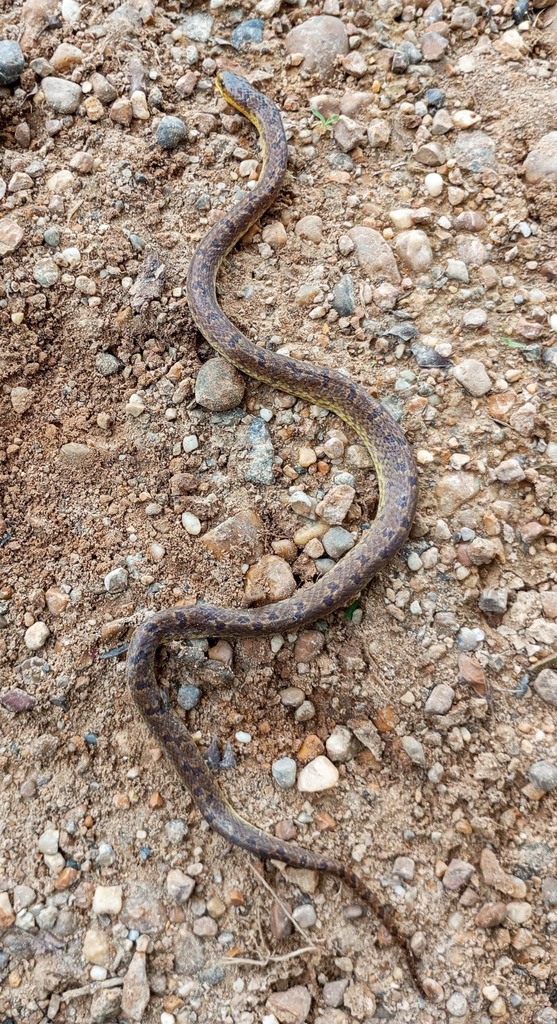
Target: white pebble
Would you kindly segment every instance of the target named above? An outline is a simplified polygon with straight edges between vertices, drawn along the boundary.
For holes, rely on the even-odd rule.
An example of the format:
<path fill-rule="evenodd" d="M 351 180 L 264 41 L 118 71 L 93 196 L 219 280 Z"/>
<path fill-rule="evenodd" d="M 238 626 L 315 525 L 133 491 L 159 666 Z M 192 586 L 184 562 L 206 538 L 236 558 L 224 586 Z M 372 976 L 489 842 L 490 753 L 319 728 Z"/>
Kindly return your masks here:
<path fill-rule="evenodd" d="M 235 739 L 240 743 L 247 744 L 251 742 L 252 738 L 251 734 L 244 732 L 240 731 L 235 734 Z"/>
<path fill-rule="evenodd" d="M 97 886 L 94 894 L 92 906 L 93 912 L 97 914 L 101 914 L 116 915 L 120 913 L 122 906 L 122 885 L 116 885 L 114 886 Z"/>
<path fill-rule="evenodd" d="M 95 965 L 91 967 L 90 973 L 90 977 L 92 981 L 104 981 L 106 978 L 108 973 L 107 968 L 99 965 Z"/>
<path fill-rule="evenodd" d="M 39 838 L 38 843 L 38 851 L 44 855 L 54 855 L 58 853 L 59 835 L 59 830 L 55 829 L 46 829 Z"/>
<path fill-rule="evenodd" d="M 201 531 L 201 524 L 198 518 L 193 514 L 188 512 L 184 512 L 181 517 L 182 525 L 188 534 L 192 536 L 198 536 Z"/>
<path fill-rule="evenodd" d="M 199 444 L 197 436 L 194 434 L 190 434 L 183 437 L 182 446 L 185 453 L 190 453 L 197 449 Z"/>
<path fill-rule="evenodd" d="M 297 786 L 299 791 L 308 793 L 325 791 L 332 788 L 337 785 L 339 778 L 339 772 L 333 763 L 325 755 L 320 755 L 302 768 L 298 776 Z"/>
<path fill-rule="evenodd" d="M 33 652 L 40 649 L 44 646 L 50 635 L 50 629 L 44 622 L 38 621 L 28 628 L 25 633 L 24 640 L 26 647 Z"/>
<path fill-rule="evenodd" d="M 438 197 L 442 192 L 444 184 L 442 176 L 435 172 L 433 172 L 426 175 L 424 179 L 424 185 L 428 193 L 433 197 Z"/>

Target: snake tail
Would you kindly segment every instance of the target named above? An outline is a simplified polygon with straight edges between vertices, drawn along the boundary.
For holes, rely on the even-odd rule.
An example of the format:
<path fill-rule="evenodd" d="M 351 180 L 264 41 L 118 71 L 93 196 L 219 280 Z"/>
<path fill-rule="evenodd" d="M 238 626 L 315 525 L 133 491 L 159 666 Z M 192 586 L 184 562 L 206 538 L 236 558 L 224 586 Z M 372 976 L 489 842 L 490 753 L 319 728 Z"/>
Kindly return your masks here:
<path fill-rule="evenodd" d="M 413 956 L 391 907 L 385 905 L 348 866 L 281 840 L 244 820 L 228 803 L 183 722 L 169 707 L 157 684 L 155 661 L 157 647 L 170 640 L 200 637 L 225 638 L 271 635 L 295 630 L 352 603 L 376 573 L 394 556 L 409 535 L 417 500 L 417 475 L 412 453 L 404 434 L 385 409 L 345 374 L 294 359 L 257 345 L 236 328 L 219 306 L 216 291 L 217 272 L 224 257 L 273 202 L 283 185 L 287 166 L 288 148 L 280 114 L 275 104 L 240 77 L 225 71 L 217 77 L 217 88 L 228 102 L 248 118 L 258 130 L 263 156 L 261 176 L 252 191 L 243 195 L 204 236 L 191 258 L 187 278 L 187 296 L 194 322 L 213 348 L 248 376 L 330 410 L 353 427 L 370 454 L 378 479 L 379 499 L 375 520 L 358 542 L 325 576 L 283 601 L 256 608 L 223 608 L 205 604 L 167 609 L 153 614 L 133 635 L 127 656 L 126 674 L 131 694 L 150 729 L 157 736 L 205 820 L 230 842 L 260 857 L 335 875 L 352 887 L 383 923 L 405 955 L 415 983 L 421 988 Z"/>

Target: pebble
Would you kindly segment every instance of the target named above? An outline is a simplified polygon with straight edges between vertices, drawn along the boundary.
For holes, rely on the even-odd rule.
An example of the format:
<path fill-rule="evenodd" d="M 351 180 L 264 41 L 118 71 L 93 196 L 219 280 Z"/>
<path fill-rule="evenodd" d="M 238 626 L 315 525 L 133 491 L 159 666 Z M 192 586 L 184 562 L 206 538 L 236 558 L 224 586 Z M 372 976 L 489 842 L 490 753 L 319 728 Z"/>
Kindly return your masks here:
<path fill-rule="evenodd" d="M 444 474 L 435 485 L 435 495 L 437 499 L 438 510 L 441 515 L 451 516 L 462 504 L 470 502 L 480 490 L 480 481 L 475 475 L 469 472 Z"/>
<path fill-rule="evenodd" d="M 331 761 L 335 763 L 346 763 L 352 759 L 362 747 L 350 729 L 342 725 L 337 725 L 327 739 L 325 744 L 327 753 Z"/>
<path fill-rule="evenodd" d="M 539 790 L 544 793 L 551 793 L 557 786 L 557 765 L 547 760 L 542 760 L 533 764 L 528 770 L 527 775 L 531 783 Z"/>
<path fill-rule="evenodd" d="M 354 500 L 356 492 L 354 488 L 345 484 L 340 484 L 330 488 L 323 499 L 318 503 L 315 509 L 316 514 L 323 520 L 330 525 L 338 525 L 343 522 Z"/>
<path fill-rule="evenodd" d="M 340 18 L 327 15 L 319 15 L 307 19 L 301 24 L 290 30 L 285 39 L 285 45 L 288 55 L 303 55 L 302 69 L 320 79 L 323 84 L 331 81 L 336 71 L 336 58 L 345 56 L 349 49 L 348 36 L 344 25 Z"/>
<path fill-rule="evenodd" d="M 196 884 L 195 879 L 191 877 L 178 868 L 173 868 L 169 870 L 166 879 L 166 887 L 169 897 L 179 905 L 186 903 L 193 894 Z"/>
<path fill-rule="evenodd" d="M 487 588 L 481 592 L 478 604 L 481 611 L 498 614 L 504 613 L 507 609 L 509 597 L 509 590 L 506 588 Z"/>
<path fill-rule="evenodd" d="M 414 879 L 415 871 L 415 862 L 412 858 L 404 856 L 400 856 L 395 859 L 393 867 L 393 873 L 404 881 L 410 882 Z"/>
<path fill-rule="evenodd" d="M 337 785 L 339 778 L 339 774 L 337 769 L 333 763 L 324 755 L 320 755 L 302 767 L 298 776 L 297 787 L 300 792 L 305 793 L 321 792 L 333 788 Z"/>
<path fill-rule="evenodd" d="M 111 594 L 116 594 L 121 593 L 127 588 L 129 579 L 128 571 L 123 567 L 118 567 L 108 573 L 104 578 L 104 585 L 107 592 Z"/>
<path fill-rule="evenodd" d="M 326 552 L 329 557 L 337 560 L 354 546 L 355 541 L 351 534 L 346 530 L 338 525 L 328 530 L 321 539 Z"/>
<path fill-rule="evenodd" d="M 442 176 L 436 172 L 429 172 L 424 179 L 424 185 L 428 193 L 433 197 L 437 197 L 441 195 L 444 187 L 444 181 Z"/>
<path fill-rule="evenodd" d="M 345 115 L 340 115 L 333 127 L 333 136 L 336 144 L 343 153 L 349 153 L 364 141 L 366 137 L 365 130 L 359 123 Z"/>
<path fill-rule="evenodd" d="M 261 557 L 247 572 L 245 578 L 245 595 L 251 605 L 260 605 L 282 600 L 291 596 L 296 589 L 296 581 L 289 565 L 285 560 L 275 555 L 268 554 Z"/>
<path fill-rule="evenodd" d="M 260 552 L 259 531 L 263 530 L 263 522 L 253 511 L 249 510 L 245 512 L 240 512 L 219 524 L 200 538 L 200 543 L 205 547 L 219 560 L 232 551 L 241 551 L 244 558 L 249 561 Z"/>
<path fill-rule="evenodd" d="M 267 1000 L 266 1007 L 275 1017 L 279 1024 L 305 1024 L 311 1009 L 312 998 L 307 986 L 297 985 L 289 989 L 271 994 Z"/>
<path fill-rule="evenodd" d="M 186 140 L 188 131 L 186 125 L 179 117 L 173 116 L 164 116 L 161 120 L 156 130 L 156 141 L 164 150 L 173 150 Z"/>
<path fill-rule="evenodd" d="M 50 636 L 50 630 L 47 624 L 41 621 L 37 621 L 26 630 L 24 637 L 24 642 L 27 648 L 32 651 L 36 651 L 43 648 Z"/>
<path fill-rule="evenodd" d="M 150 1000 L 151 993 L 146 970 L 146 952 L 150 941 L 148 935 L 141 935 L 137 941 L 137 945 L 124 977 L 122 992 L 121 1012 L 124 1017 L 130 1020 L 141 1020 Z"/>
<path fill-rule="evenodd" d="M 427 699 L 424 709 L 426 715 L 445 715 L 451 709 L 455 695 L 455 691 L 450 685 L 441 683 L 434 687 Z"/>
<path fill-rule="evenodd" d="M 25 63 L 23 52 L 18 42 L 6 39 L 0 40 L 0 86 L 8 86 L 14 84 L 18 79 L 24 69 Z"/>
<path fill-rule="evenodd" d="M 122 908 L 122 885 L 104 886 L 98 885 L 95 890 L 92 906 L 93 912 L 100 915 L 105 914 L 115 916 L 119 914 Z"/>
<path fill-rule="evenodd" d="M 340 979 L 324 983 L 322 991 L 323 1001 L 327 1007 L 336 1008 L 342 1006 L 345 991 L 350 982 L 348 978 L 338 978 Z M 338 1024 L 345 1024 L 342 1021 Z"/>
<path fill-rule="evenodd" d="M 359 226 L 349 229 L 348 236 L 353 243 L 358 264 L 365 274 L 375 283 L 382 281 L 387 281 L 395 285 L 400 284 L 400 275 L 394 255 L 387 242 L 379 232 L 371 228 Z"/>
<path fill-rule="evenodd" d="M 298 237 L 311 241 L 318 245 L 323 239 L 323 222 L 321 217 L 317 215 L 308 215 L 298 220 L 295 227 L 295 232 Z"/>
<path fill-rule="evenodd" d="M 457 382 L 470 394 L 476 397 L 480 397 L 486 394 L 491 388 L 492 384 L 484 365 L 480 360 L 474 359 L 464 359 L 458 365 L 453 368 L 452 373 Z"/>
<path fill-rule="evenodd" d="M 506 904 L 501 902 L 494 902 L 492 903 L 486 903 L 478 912 L 475 918 L 475 923 L 480 927 L 486 929 L 490 929 L 501 926 L 506 916 Z"/>
<path fill-rule="evenodd" d="M 333 298 L 332 303 L 333 307 L 341 317 L 350 316 L 354 313 L 355 307 L 355 302 L 354 281 L 352 275 L 346 273 L 333 288 Z"/>
<path fill-rule="evenodd" d="M 297 664 L 303 663 L 308 664 L 314 661 L 323 650 L 325 645 L 325 638 L 323 632 L 316 630 L 304 630 L 299 635 L 294 646 L 294 659 Z M 282 691 L 283 695 L 287 691 Z"/>
<path fill-rule="evenodd" d="M 446 1010 L 453 1016 L 459 1018 L 466 1016 L 468 1012 L 468 1003 L 464 994 L 457 992 L 453 992 L 448 998 L 446 1002 Z"/>
<path fill-rule="evenodd" d="M 60 277 L 60 272 L 54 261 L 49 257 L 44 257 L 37 261 L 33 268 L 33 276 L 36 282 L 42 287 L 49 288 L 56 284 Z"/>
<path fill-rule="evenodd" d="M 557 708 L 557 672 L 549 668 L 540 671 L 533 681 L 532 685 L 535 692 L 544 702 L 552 707 Z"/>
<path fill-rule="evenodd" d="M 108 352 L 99 352 L 96 358 L 95 365 L 97 370 L 102 377 L 109 377 L 123 370 L 124 364 L 115 356 Z"/>
<path fill-rule="evenodd" d="M 185 684 L 179 687 L 177 697 L 178 703 L 185 711 L 189 711 L 196 707 L 199 703 L 203 692 L 196 686 L 192 684 Z"/>
<path fill-rule="evenodd" d="M 183 512 L 181 518 L 182 526 L 190 536 L 198 536 L 201 532 L 201 523 L 197 516 L 189 512 Z"/>
<path fill-rule="evenodd" d="M 525 473 L 518 459 L 512 458 L 500 463 L 495 470 L 495 475 L 498 480 L 505 483 L 511 483 L 520 482 L 525 479 Z"/>
<path fill-rule="evenodd" d="M 33 392 L 30 389 L 23 386 L 16 386 L 10 390 L 10 398 L 13 409 L 17 414 L 22 415 L 31 408 L 34 402 Z"/>
<path fill-rule="evenodd" d="M 83 956 L 88 963 L 104 967 L 109 966 L 111 954 L 110 941 L 108 935 L 99 929 L 91 928 L 85 932 L 82 950 Z"/>
<path fill-rule="evenodd" d="M 17 222 L 8 217 L 0 218 L 0 258 L 13 253 L 22 243 L 24 236 L 24 230 Z"/>
<path fill-rule="evenodd" d="M 471 629 L 467 627 L 462 627 L 457 634 L 457 643 L 460 650 L 466 652 L 474 651 L 482 644 L 485 638 L 484 631 L 477 627 Z"/>
<path fill-rule="evenodd" d="M 264 21 L 261 19 L 249 19 L 242 22 L 234 28 L 231 34 L 231 42 L 233 47 L 237 50 L 242 50 L 247 48 L 253 44 L 262 43 L 264 34 Z"/>
<path fill-rule="evenodd" d="M 246 481 L 266 485 L 272 484 L 274 480 L 273 468 L 274 462 L 274 452 L 272 439 L 264 419 L 260 417 L 254 416 L 249 425 L 245 437 L 246 454 L 243 466 L 243 473 Z"/>
<path fill-rule="evenodd" d="M 285 756 L 274 761 L 272 765 L 272 774 L 275 781 L 279 787 L 286 789 L 292 788 L 296 784 L 297 767 L 296 763 L 292 758 Z"/>
<path fill-rule="evenodd" d="M 82 90 L 79 84 L 64 79 L 52 76 L 48 76 L 42 79 L 41 86 L 45 99 L 45 103 L 50 109 L 56 113 L 64 115 L 72 114 L 76 112 L 82 100 Z"/>
<path fill-rule="evenodd" d="M 413 763 L 420 767 L 425 767 L 426 763 L 425 753 L 422 743 L 414 737 L 409 735 L 407 735 L 402 738 L 401 743 L 402 747 L 409 758 Z"/>
<path fill-rule="evenodd" d="M 213 18 L 210 14 L 203 11 L 199 11 L 185 17 L 182 23 L 182 28 L 185 36 L 192 41 L 204 43 L 208 42 L 211 36 L 213 25 Z"/>
<path fill-rule="evenodd" d="M 455 857 L 449 864 L 443 876 L 443 886 L 450 891 L 457 891 L 463 888 L 470 880 L 475 870 L 474 865 Z"/>
<path fill-rule="evenodd" d="M 58 854 L 60 833 L 58 829 L 49 828 L 44 831 L 39 838 L 37 846 L 40 854 L 53 856 Z"/>
<path fill-rule="evenodd" d="M 280 691 L 279 695 L 281 702 L 284 706 L 296 709 L 301 706 L 305 699 L 305 693 L 300 687 L 288 687 Z"/>
<path fill-rule="evenodd" d="M 395 250 L 406 267 L 415 273 L 420 274 L 425 273 L 433 263 L 433 255 L 428 238 L 424 231 L 417 229 L 401 231 L 395 241 Z"/>

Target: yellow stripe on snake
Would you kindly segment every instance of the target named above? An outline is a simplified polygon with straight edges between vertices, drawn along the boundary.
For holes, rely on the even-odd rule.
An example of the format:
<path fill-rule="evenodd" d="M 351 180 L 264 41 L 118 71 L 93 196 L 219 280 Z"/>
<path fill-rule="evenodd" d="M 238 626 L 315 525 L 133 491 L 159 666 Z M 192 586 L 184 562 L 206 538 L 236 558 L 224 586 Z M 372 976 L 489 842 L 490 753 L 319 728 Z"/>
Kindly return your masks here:
<path fill-rule="evenodd" d="M 411 951 L 397 923 L 393 908 L 383 904 L 351 867 L 279 839 L 245 821 L 228 803 L 190 734 L 162 696 L 155 675 L 155 657 L 158 646 L 172 639 L 262 636 L 293 631 L 350 604 L 375 575 L 399 549 L 408 536 L 416 506 L 417 480 L 414 460 L 405 436 L 389 414 L 361 387 L 342 374 L 257 347 L 234 326 L 217 305 L 216 276 L 223 258 L 272 203 L 283 185 L 287 164 L 287 143 L 278 107 L 240 77 L 225 71 L 218 76 L 216 87 L 229 103 L 247 117 L 257 128 L 263 149 L 263 169 L 256 187 L 239 201 L 204 237 L 192 257 L 187 278 L 187 298 L 197 327 L 213 348 L 241 371 L 258 380 L 336 413 L 356 431 L 372 458 L 380 489 L 376 519 L 354 548 L 314 584 L 299 591 L 286 600 L 253 609 L 222 608 L 205 604 L 172 608 L 156 613 L 136 630 L 130 645 L 125 673 L 140 712 L 174 764 L 204 819 L 230 842 L 262 858 L 339 876 L 364 899 L 404 951 L 415 982 L 421 987 Z"/>

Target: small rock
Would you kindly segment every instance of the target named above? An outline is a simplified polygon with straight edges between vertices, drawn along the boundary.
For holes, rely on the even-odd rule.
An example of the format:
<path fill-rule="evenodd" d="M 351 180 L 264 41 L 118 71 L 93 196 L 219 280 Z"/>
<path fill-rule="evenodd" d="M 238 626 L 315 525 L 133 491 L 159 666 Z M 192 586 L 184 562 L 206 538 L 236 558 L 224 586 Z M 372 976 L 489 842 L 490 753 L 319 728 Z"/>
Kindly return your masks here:
<path fill-rule="evenodd" d="M 279 787 L 286 789 L 292 788 L 295 784 L 296 780 L 297 768 L 296 762 L 292 758 L 285 756 L 273 762 L 272 767 L 272 774 L 274 779 Z"/>
<path fill-rule="evenodd" d="M 272 993 L 265 1004 L 267 1008 L 281 1024 L 304 1024 L 307 1020 L 311 1007 L 312 1000 L 311 995 L 307 987 L 298 985 L 284 991 Z M 323 19 L 309 19 L 313 20 L 325 20 Z"/>
<path fill-rule="evenodd" d="M 263 531 L 263 522 L 253 511 L 247 511 L 238 513 L 224 521 L 203 535 L 200 539 L 200 543 L 210 551 L 214 557 L 220 560 L 228 553 L 233 552 L 237 553 L 247 560 L 251 560 L 260 553 L 259 531 Z"/>
<path fill-rule="evenodd" d="M 187 16 L 182 23 L 182 28 L 185 36 L 192 41 L 204 43 L 208 42 L 211 36 L 213 25 L 213 17 L 208 13 L 201 10 L 193 14 Z"/>
<path fill-rule="evenodd" d="M 92 906 L 93 912 L 100 915 L 105 914 L 113 916 L 119 914 L 122 908 L 122 885 L 106 886 L 102 886 L 98 885 L 95 890 Z"/>
<path fill-rule="evenodd" d="M 57 77 L 49 76 L 42 79 L 41 87 L 45 98 L 45 103 L 50 109 L 59 114 L 66 115 L 75 113 L 80 105 L 82 98 L 82 91 L 80 86 L 76 83 Z"/>
<path fill-rule="evenodd" d="M 24 229 L 16 222 L 8 217 L 0 218 L 0 258 L 1 258 L 14 252 L 22 242 L 24 237 Z"/>
<path fill-rule="evenodd" d="M 325 550 L 330 558 L 337 560 L 354 546 L 355 541 L 351 534 L 339 525 L 328 530 L 323 536 L 322 541 Z"/>
<path fill-rule="evenodd" d="M 201 523 L 197 516 L 190 512 L 183 512 L 181 518 L 182 526 L 190 536 L 198 536 L 201 532 Z"/>
<path fill-rule="evenodd" d="M 306 239 L 318 244 L 323 240 L 323 222 L 320 216 L 316 215 L 309 215 L 301 218 L 296 224 L 295 229 L 296 235 L 302 239 Z"/>
<path fill-rule="evenodd" d="M 462 505 L 470 501 L 480 491 L 480 481 L 475 475 L 469 472 L 444 474 L 437 483 L 435 489 L 439 513 L 443 516 L 451 516 Z"/>
<path fill-rule="evenodd" d="M 25 64 L 23 52 L 18 42 L 6 39 L 0 40 L 0 86 L 8 86 L 14 84 L 18 79 L 24 69 Z"/>
<path fill-rule="evenodd" d="M 271 907 L 270 920 L 270 929 L 273 936 L 277 941 L 281 941 L 288 937 L 292 932 L 293 928 L 292 922 L 281 905 L 275 902 Z"/>
<path fill-rule="evenodd" d="M 319 502 L 315 509 L 316 514 L 327 523 L 330 525 L 338 525 L 342 523 L 346 516 L 355 498 L 355 489 L 345 484 L 340 484 L 330 488 L 323 499 Z"/>
<path fill-rule="evenodd" d="M 310 74 L 315 75 L 325 83 L 334 77 L 337 56 L 345 56 L 349 49 L 348 36 L 344 25 L 340 18 L 326 15 L 319 15 L 307 19 L 288 33 L 285 39 L 286 51 L 292 55 L 299 54 L 303 55 L 302 69 Z"/>
<path fill-rule="evenodd" d="M 296 582 L 289 564 L 283 559 L 275 555 L 268 554 L 263 556 L 247 571 L 245 579 L 245 596 L 250 605 L 259 605 L 276 602 L 291 596 L 296 589 Z"/>
<path fill-rule="evenodd" d="M 322 990 L 323 1000 L 326 1006 L 333 1008 L 342 1006 L 345 991 L 350 982 L 348 977 L 325 983 Z M 344 1024 L 344 1022 L 339 1023 Z"/>
<path fill-rule="evenodd" d="M 486 903 L 478 912 L 475 918 L 475 923 L 480 927 L 486 929 L 491 929 L 500 926 L 503 922 L 506 916 L 506 904 L 501 902 L 494 902 L 492 903 Z"/>
<path fill-rule="evenodd" d="M 462 387 L 475 397 L 479 397 L 485 395 L 491 388 L 491 381 L 483 363 L 475 359 L 465 359 L 452 369 L 453 376 Z"/>
<path fill-rule="evenodd" d="M 349 1010 L 352 1016 L 352 1020 L 363 1021 L 368 1021 L 375 1016 L 377 1006 L 375 997 L 369 987 L 365 984 L 361 982 L 351 982 L 345 992 L 343 1003 Z"/>
<path fill-rule="evenodd" d="M 26 647 L 32 651 L 40 650 L 46 643 L 50 635 L 50 630 L 46 623 L 38 621 L 26 629 L 24 640 Z"/>
<path fill-rule="evenodd" d="M 161 120 L 156 132 L 156 141 L 163 149 L 170 150 L 174 150 L 183 142 L 187 139 L 187 126 L 181 119 L 175 116 L 164 116 Z"/>
<path fill-rule="evenodd" d="M 195 387 L 195 399 L 198 404 L 214 412 L 226 411 L 235 408 L 242 402 L 245 389 L 245 378 L 228 361 L 221 357 L 214 357 L 204 363 L 198 374 Z"/>
<path fill-rule="evenodd" d="M 40 853 L 44 855 L 54 856 L 58 853 L 60 833 L 57 829 L 50 828 L 44 831 L 39 838 L 37 846 Z"/>
<path fill-rule="evenodd" d="M 532 684 L 533 688 L 539 697 L 546 703 L 553 707 L 557 707 L 557 672 L 547 667 L 538 673 Z"/>
<path fill-rule="evenodd" d="M 308 664 L 315 660 L 323 650 L 325 645 L 325 638 L 323 633 L 317 630 L 304 630 L 298 637 L 294 646 L 294 659 L 297 664 L 301 663 Z"/>
<path fill-rule="evenodd" d="M 496 588 L 487 588 L 481 592 L 478 604 L 481 611 L 498 614 L 504 613 L 507 609 L 509 594 L 509 590 L 506 588 L 494 589 Z"/>
<path fill-rule="evenodd" d="M 453 992 L 446 1001 L 446 1006 L 448 1013 L 455 1017 L 460 1018 L 466 1016 L 468 1011 L 468 1003 L 466 998 L 463 993 L 457 992 Z"/>
<path fill-rule="evenodd" d="M 335 286 L 333 290 L 333 307 L 341 317 L 350 316 L 354 313 L 355 307 L 355 301 L 354 284 L 353 277 L 349 274 L 345 274 Z"/>
<path fill-rule="evenodd" d="M 124 976 L 121 1007 L 123 1016 L 133 1021 L 140 1021 L 149 1002 L 151 993 L 146 971 L 146 953 L 150 938 L 146 935 L 141 935 L 138 940 L 136 950 Z"/>
<path fill-rule="evenodd" d="M 463 888 L 470 880 L 475 870 L 474 866 L 460 859 L 454 858 L 449 864 L 444 874 L 442 879 L 444 887 L 450 891 L 457 891 Z"/>
<path fill-rule="evenodd" d="M 199 687 L 191 684 L 185 684 L 179 688 L 177 696 L 178 703 L 185 711 L 189 711 L 196 707 L 199 703 L 201 698 L 202 692 Z"/>
<path fill-rule="evenodd" d="M 38 702 L 33 697 L 17 687 L 16 687 L 0 695 L 0 704 L 8 710 L 14 713 L 19 713 L 33 709 Z"/>
<path fill-rule="evenodd" d="M 414 155 L 416 160 L 423 165 L 431 167 L 440 166 L 446 162 L 447 156 L 444 148 L 439 142 L 428 142 L 420 146 Z"/>
<path fill-rule="evenodd" d="M 117 594 L 122 592 L 127 588 L 129 578 L 128 571 L 122 567 L 118 567 L 108 573 L 104 579 L 104 585 L 107 592 L 111 594 Z"/>
<path fill-rule="evenodd" d="M 23 386 L 17 386 L 12 388 L 10 394 L 10 399 L 14 410 L 17 414 L 22 415 L 33 405 L 34 399 L 33 392 L 29 389 Z"/>
<path fill-rule="evenodd" d="M 417 274 L 425 273 L 433 263 L 433 256 L 430 244 L 426 233 L 419 229 L 413 229 L 400 232 L 395 241 L 395 249 L 405 266 L 413 272 Z"/>
<path fill-rule="evenodd" d="M 525 473 L 519 461 L 515 457 L 501 462 L 495 469 L 495 477 L 502 482 L 509 483 L 520 482 L 525 479 Z"/>
<path fill-rule="evenodd" d="M 349 229 L 348 236 L 353 243 L 359 265 L 365 274 L 376 284 L 385 280 L 395 285 L 400 284 L 400 275 L 395 258 L 387 242 L 379 232 L 368 227 L 359 226 Z"/>
<path fill-rule="evenodd" d="M 451 686 L 442 683 L 435 686 L 427 699 L 424 710 L 426 715 L 446 715 L 451 708 L 455 697 L 455 692 Z"/>
<path fill-rule="evenodd" d="M 335 763 L 346 763 L 352 759 L 362 747 L 350 729 L 342 725 L 337 725 L 327 739 L 325 746 L 330 759 Z"/>
<path fill-rule="evenodd" d="M 410 882 L 414 879 L 415 871 L 415 862 L 412 858 L 404 856 L 398 856 L 395 860 L 393 867 L 393 873 L 404 881 Z"/>
<path fill-rule="evenodd" d="M 84 938 L 82 952 L 85 959 L 88 963 L 97 965 L 107 967 L 110 961 L 111 953 L 110 943 L 108 935 L 99 929 L 87 929 Z"/>
<path fill-rule="evenodd" d="M 552 792 L 557 786 L 557 765 L 547 760 L 543 760 L 535 763 L 528 769 L 527 775 L 531 783 L 539 790 L 544 793 Z"/>
<path fill-rule="evenodd" d="M 364 129 L 359 123 L 350 118 L 345 115 L 340 115 L 333 128 L 333 136 L 336 143 L 340 150 L 344 153 L 349 153 L 365 140 L 366 137 Z"/>
<path fill-rule="evenodd" d="M 264 33 L 264 21 L 260 19 L 249 19 L 242 22 L 234 28 L 231 34 L 231 42 L 233 47 L 237 50 L 245 49 L 251 45 L 259 43 L 263 41 Z"/>
<path fill-rule="evenodd" d="M 194 891 L 196 883 L 195 880 L 178 868 L 169 869 L 166 880 L 166 886 L 169 897 L 175 902 L 180 905 L 186 903 L 190 898 Z"/>
<path fill-rule="evenodd" d="M 333 788 L 337 785 L 339 778 L 339 774 L 337 769 L 327 757 L 320 755 L 311 761 L 302 768 L 298 776 L 297 787 L 300 792 L 305 793 L 321 792 Z"/>
<path fill-rule="evenodd" d="M 401 743 L 402 747 L 409 758 L 413 763 L 420 767 L 425 767 L 426 763 L 425 753 L 422 743 L 413 736 L 407 735 L 402 738 Z"/>
<path fill-rule="evenodd" d="M 33 276 L 36 282 L 42 287 L 48 288 L 53 286 L 58 282 L 60 275 L 59 269 L 54 261 L 49 257 L 44 257 L 37 261 L 33 268 Z"/>

